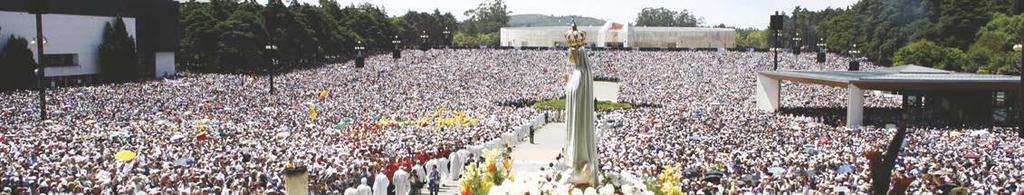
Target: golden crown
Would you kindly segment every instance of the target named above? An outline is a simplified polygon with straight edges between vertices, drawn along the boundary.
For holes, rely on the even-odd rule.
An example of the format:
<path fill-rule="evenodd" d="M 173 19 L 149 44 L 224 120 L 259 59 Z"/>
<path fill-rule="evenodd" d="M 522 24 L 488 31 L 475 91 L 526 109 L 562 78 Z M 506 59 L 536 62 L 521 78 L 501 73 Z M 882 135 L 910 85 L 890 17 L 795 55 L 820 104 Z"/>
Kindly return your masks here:
<path fill-rule="evenodd" d="M 586 37 L 584 32 L 577 29 L 577 26 L 574 20 L 572 22 L 571 30 L 566 33 L 566 38 L 568 43 L 571 48 L 579 48 L 583 47 L 586 43 L 585 41 L 585 37 Z"/>

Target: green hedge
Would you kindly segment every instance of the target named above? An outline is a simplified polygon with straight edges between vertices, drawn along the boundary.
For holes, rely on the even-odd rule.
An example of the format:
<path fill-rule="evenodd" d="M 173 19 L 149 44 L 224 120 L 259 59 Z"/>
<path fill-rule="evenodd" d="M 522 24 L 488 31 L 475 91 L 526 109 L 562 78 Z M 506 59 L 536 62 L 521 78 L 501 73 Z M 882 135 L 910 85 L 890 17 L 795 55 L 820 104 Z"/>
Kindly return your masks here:
<path fill-rule="evenodd" d="M 565 110 L 565 99 L 555 99 L 553 100 L 548 100 L 536 102 L 533 107 L 539 110 Z M 609 101 L 598 101 L 597 107 L 599 111 L 609 111 L 629 109 L 633 107 L 631 104 L 625 103 L 620 103 Z"/>

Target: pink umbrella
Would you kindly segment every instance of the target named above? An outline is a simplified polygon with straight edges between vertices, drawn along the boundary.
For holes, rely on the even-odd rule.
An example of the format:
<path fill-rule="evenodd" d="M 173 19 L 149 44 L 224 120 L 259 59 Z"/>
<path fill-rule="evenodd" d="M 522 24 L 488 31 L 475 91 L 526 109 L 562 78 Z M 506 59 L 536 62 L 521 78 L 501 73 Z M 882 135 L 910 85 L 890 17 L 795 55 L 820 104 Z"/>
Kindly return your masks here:
<path fill-rule="evenodd" d="M 818 144 L 826 144 L 831 142 L 831 139 L 826 137 L 825 138 L 821 138 L 818 140 Z"/>
<path fill-rule="evenodd" d="M 970 153 L 968 154 L 967 154 L 963 157 L 968 158 L 974 159 L 980 157 L 980 154 L 976 153 Z"/>

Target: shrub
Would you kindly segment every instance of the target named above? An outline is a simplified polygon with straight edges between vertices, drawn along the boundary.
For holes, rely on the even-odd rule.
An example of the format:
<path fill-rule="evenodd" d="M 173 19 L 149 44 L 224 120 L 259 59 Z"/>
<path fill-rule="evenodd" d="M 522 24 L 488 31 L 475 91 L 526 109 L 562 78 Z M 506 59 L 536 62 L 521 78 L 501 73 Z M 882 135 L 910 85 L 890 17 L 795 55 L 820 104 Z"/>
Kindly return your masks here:
<path fill-rule="evenodd" d="M 565 110 L 565 99 L 555 99 L 553 100 L 548 100 L 536 102 L 534 105 L 534 108 L 540 110 Z M 608 111 L 621 110 L 632 109 L 633 105 L 626 103 L 620 103 L 609 101 L 599 101 L 597 104 L 597 111 Z"/>

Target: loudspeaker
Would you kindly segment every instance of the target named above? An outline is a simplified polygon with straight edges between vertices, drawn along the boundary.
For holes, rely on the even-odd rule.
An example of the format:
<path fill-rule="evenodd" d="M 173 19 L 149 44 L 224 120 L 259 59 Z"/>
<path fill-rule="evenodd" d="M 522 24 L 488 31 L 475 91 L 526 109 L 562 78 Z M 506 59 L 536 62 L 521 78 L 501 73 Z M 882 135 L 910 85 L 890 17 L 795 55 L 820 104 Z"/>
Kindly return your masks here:
<path fill-rule="evenodd" d="M 822 63 L 826 62 L 826 54 L 823 52 L 818 52 L 817 55 L 817 61 L 818 63 Z"/>
<path fill-rule="evenodd" d="M 772 15 L 770 19 L 770 25 L 769 29 L 772 30 L 783 30 L 783 19 L 784 21 L 783 15 L 778 15 L 776 12 L 776 15 Z"/>
<path fill-rule="evenodd" d="M 396 49 L 397 50 L 393 50 L 392 55 L 392 56 L 394 59 L 398 59 L 401 58 L 401 51 Z"/>
<path fill-rule="evenodd" d="M 49 0 L 29 0 L 29 13 L 36 14 L 45 14 L 49 12 L 50 8 Z"/>
<path fill-rule="evenodd" d="M 795 44 L 792 49 L 793 49 L 793 54 L 796 55 L 800 55 L 801 51 L 801 49 L 800 45 L 796 45 L 796 43 L 793 44 Z"/>
<path fill-rule="evenodd" d="M 860 67 L 859 61 L 855 60 L 851 61 L 850 60 L 848 70 L 851 71 L 859 71 L 859 65 Z"/>

